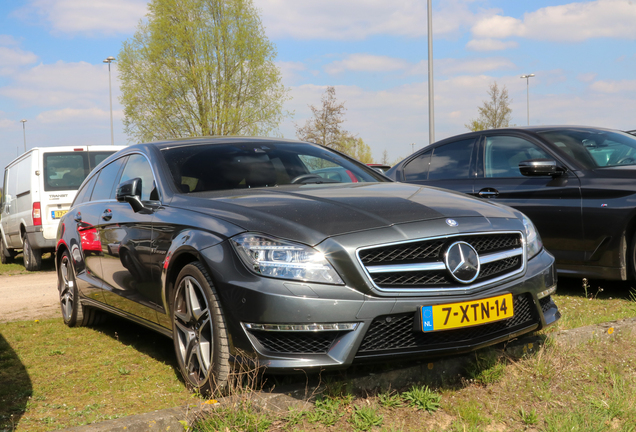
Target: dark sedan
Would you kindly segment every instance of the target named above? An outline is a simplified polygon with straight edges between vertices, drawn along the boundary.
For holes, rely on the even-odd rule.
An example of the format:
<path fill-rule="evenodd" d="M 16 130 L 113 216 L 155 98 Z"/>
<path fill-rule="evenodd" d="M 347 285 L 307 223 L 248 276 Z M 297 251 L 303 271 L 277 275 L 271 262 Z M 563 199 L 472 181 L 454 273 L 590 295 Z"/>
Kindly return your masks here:
<path fill-rule="evenodd" d="M 314 144 L 282 140 L 235 137 L 180 140 L 130 146 L 104 161 L 83 183 L 71 208 L 60 223 L 56 259 L 62 315 L 67 326 L 90 325 L 104 311 L 125 317 L 171 337 L 186 385 L 204 393 L 226 384 L 233 359 L 247 359 L 274 372 L 346 367 L 357 361 L 428 357 L 464 352 L 506 340 L 551 324 L 561 316 L 550 295 L 557 289 L 553 256 L 546 252 L 530 220 L 516 210 L 450 192 L 392 182 L 383 175 L 342 154 Z M 357 182 L 339 181 L 321 176 L 329 168 L 350 172 Z"/>
<path fill-rule="evenodd" d="M 620 131 L 588 127 L 548 126 L 488 130 L 455 136 L 429 146 L 403 160 L 386 174 L 399 181 L 444 188 L 462 192 L 494 202 L 509 205 L 523 212 L 536 224 L 546 247 L 555 257 L 559 273 L 563 275 L 620 280 L 635 279 L 636 273 L 636 137 Z"/>

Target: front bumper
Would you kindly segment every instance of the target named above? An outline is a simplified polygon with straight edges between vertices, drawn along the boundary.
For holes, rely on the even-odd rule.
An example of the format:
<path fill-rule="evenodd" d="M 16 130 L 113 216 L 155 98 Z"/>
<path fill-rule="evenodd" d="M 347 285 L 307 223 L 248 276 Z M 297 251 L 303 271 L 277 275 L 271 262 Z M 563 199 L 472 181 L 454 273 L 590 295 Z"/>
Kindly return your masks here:
<path fill-rule="evenodd" d="M 537 294 L 556 286 L 556 274 L 553 257 L 544 250 L 528 262 L 524 274 L 511 280 L 469 295 L 414 297 L 402 296 L 384 297 L 364 293 L 349 286 L 334 286 L 286 281 L 256 276 L 247 270 L 236 256 L 227 242 L 202 251 L 219 292 L 230 337 L 232 354 L 236 356 L 251 357 L 271 372 L 278 371 L 345 368 L 356 362 L 387 359 L 426 358 L 466 352 L 507 340 L 551 324 L 561 317 L 557 307 L 549 296 L 539 299 Z M 496 296 L 505 293 L 513 294 L 515 317 L 502 321 L 459 329 L 424 333 L 413 330 L 413 321 L 420 306 L 468 301 Z M 272 330 L 248 328 L 247 324 L 285 324 L 356 323 L 355 330 L 341 330 L 314 331 L 279 328 Z M 232 261 L 234 265 L 225 265 L 218 271 L 218 263 Z"/>

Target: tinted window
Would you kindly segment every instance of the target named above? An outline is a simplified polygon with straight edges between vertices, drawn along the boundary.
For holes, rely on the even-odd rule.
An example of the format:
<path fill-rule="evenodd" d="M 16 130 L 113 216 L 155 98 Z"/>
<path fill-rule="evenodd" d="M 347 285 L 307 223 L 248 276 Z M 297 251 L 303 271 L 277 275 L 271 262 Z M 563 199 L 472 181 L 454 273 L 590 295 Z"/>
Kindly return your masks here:
<path fill-rule="evenodd" d="M 129 157 L 120 180 L 119 184 L 134 178 L 140 178 L 142 182 L 142 192 L 141 199 L 142 201 L 155 200 L 159 199 L 156 188 L 156 183 L 155 183 L 151 168 L 145 157 L 139 154 L 134 154 Z"/>
<path fill-rule="evenodd" d="M 169 167 L 176 185 L 184 193 L 204 191 L 289 185 L 292 181 L 312 183 L 366 182 L 390 181 L 372 169 L 363 166 L 325 148 L 309 144 L 286 144 L 273 142 L 259 143 L 216 144 L 178 147 L 161 151 Z"/>
<path fill-rule="evenodd" d="M 120 158 L 104 167 L 99 174 L 93 191 L 91 197 L 91 201 L 110 199 L 114 197 L 114 185 L 123 162 L 127 158 Z"/>
<path fill-rule="evenodd" d="M 404 169 L 405 181 L 422 181 L 427 180 L 429 168 L 430 161 L 431 151 L 429 151 L 417 157 L 406 165 Z"/>
<path fill-rule="evenodd" d="M 474 139 L 469 139 L 450 143 L 433 149 L 429 169 L 428 180 L 457 179 L 462 179 L 469 178 L 469 172 L 471 159 L 473 151 Z"/>
<path fill-rule="evenodd" d="M 636 136 L 620 132 L 596 130 L 574 129 L 566 129 L 564 130 L 555 130 L 538 133 L 544 138 L 575 159 L 585 167 L 591 169 L 601 167 L 621 165 L 636 165 Z"/>
<path fill-rule="evenodd" d="M 486 138 L 484 153 L 484 169 L 485 177 L 495 178 L 500 177 L 523 177 L 519 169 L 519 162 L 532 159 L 547 158 L 551 157 L 539 147 L 531 142 L 521 138 L 510 136 L 493 136 Z"/>
<path fill-rule="evenodd" d="M 88 201 L 90 199 L 92 191 L 95 185 L 98 176 L 94 175 L 84 186 L 80 188 L 73 202 L 72 206 Z"/>

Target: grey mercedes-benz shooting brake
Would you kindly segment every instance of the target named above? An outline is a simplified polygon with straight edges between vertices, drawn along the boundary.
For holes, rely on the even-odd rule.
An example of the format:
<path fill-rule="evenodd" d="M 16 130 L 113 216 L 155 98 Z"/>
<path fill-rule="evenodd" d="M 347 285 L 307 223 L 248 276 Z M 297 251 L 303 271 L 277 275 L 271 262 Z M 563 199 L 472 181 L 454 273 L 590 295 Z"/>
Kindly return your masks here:
<path fill-rule="evenodd" d="M 378 172 L 342 154 L 318 145 L 277 139 L 231 137 L 180 140 L 130 146 L 103 161 L 83 183 L 72 206 L 59 227 L 56 259 L 62 315 L 68 326 L 89 325 L 104 311 L 122 316 L 171 337 L 185 384 L 203 393 L 225 385 L 233 358 L 247 357 L 270 371 L 311 370 L 346 367 L 357 361 L 432 357 L 469 351 L 545 327 L 561 317 L 550 295 L 556 290 L 554 259 L 545 249 L 531 221 L 517 210 L 444 190 L 392 182 Z M 346 172 L 347 182 L 336 181 L 326 168 Z"/>

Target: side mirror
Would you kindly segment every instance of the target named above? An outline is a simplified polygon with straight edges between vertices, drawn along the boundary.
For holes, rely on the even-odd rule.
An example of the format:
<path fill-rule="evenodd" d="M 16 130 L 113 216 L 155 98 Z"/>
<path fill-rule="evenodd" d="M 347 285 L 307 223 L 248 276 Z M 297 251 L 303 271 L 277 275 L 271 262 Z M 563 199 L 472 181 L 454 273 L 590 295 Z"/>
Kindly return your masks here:
<path fill-rule="evenodd" d="M 146 208 L 141 201 L 142 181 L 141 178 L 134 178 L 118 184 L 116 191 L 116 198 L 118 202 L 128 202 L 136 213 Z"/>
<path fill-rule="evenodd" d="M 547 159 L 533 159 L 519 162 L 519 169 L 521 173 L 525 176 L 553 176 L 559 174 L 560 172 L 557 166 L 557 162 L 555 160 Z"/>

